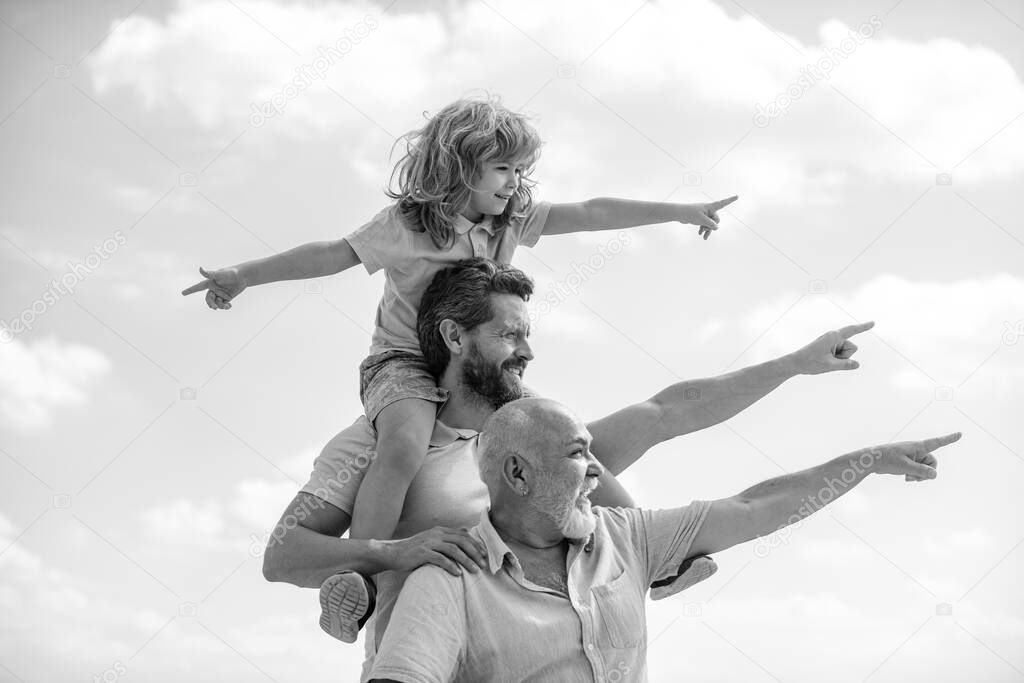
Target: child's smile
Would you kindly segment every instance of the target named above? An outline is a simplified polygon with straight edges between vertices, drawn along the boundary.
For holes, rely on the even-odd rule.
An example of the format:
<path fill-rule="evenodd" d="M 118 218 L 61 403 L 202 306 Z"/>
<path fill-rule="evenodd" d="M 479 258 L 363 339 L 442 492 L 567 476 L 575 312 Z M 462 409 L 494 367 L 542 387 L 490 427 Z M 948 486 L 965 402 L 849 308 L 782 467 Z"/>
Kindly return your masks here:
<path fill-rule="evenodd" d="M 463 214 L 468 220 L 475 223 L 481 221 L 484 216 L 496 216 L 502 214 L 518 188 L 522 177 L 526 170 L 525 164 L 520 161 L 499 160 L 484 163 L 481 173 L 471 194 L 469 205 Z"/>

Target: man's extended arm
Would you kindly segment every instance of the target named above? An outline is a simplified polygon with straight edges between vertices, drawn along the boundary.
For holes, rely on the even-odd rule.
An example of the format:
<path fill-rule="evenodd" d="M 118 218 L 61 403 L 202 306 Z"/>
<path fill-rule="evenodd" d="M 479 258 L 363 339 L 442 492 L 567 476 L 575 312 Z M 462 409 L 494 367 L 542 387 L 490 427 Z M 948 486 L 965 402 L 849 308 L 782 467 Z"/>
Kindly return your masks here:
<path fill-rule="evenodd" d="M 732 497 L 712 502 L 704 522 L 690 548 L 690 555 L 710 554 L 776 531 L 809 516 L 840 497 L 863 481 L 870 473 L 904 475 L 907 480 L 924 480 L 936 478 L 937 459 L 930 452 L 959 440 L 960 432 L 941 437 L 876 446 L 852 452 L 815 467 L 762 482 Z"/>
<path fill-rule="evenodd" d="M 675 383 L 647 400 L 628 407 L 588 425 L 593 438 L 592 450 L 604 466 L 614 474 L 619 474 L 655 445 L 669 439 L 719 424 L 743 411 L 795 375 L 857 369 L 859 364 L 850 358 L 858 349 L 849 337 L 872 328 L 874 322 L 849 326 L 824 334 L 803 348 L 779 358 L 715 377 Z"/>

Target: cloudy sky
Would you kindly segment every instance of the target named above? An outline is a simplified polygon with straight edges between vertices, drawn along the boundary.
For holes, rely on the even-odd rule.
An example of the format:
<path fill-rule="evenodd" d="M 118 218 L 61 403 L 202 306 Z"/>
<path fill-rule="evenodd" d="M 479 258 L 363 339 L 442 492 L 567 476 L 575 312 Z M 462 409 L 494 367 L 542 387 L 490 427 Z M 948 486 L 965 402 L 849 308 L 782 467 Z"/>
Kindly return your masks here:
<path fill-rule="evenodd" d="M 793 350 L 830 328 L 873 318 L 878 326 L 860 340 L 858 372 L 797 378 L 729 424 L 658 447 L 622 478 L 641 505 L 663 507 L 734 494 L 752 483 L 869 445 L 963 430 L 963 441 L 941 453 L 940 479 L 923 485 L 875 478 L 762 553 L 752 544 L 719 555 L 720 574 L 679 598 L 648 606 L 650 680 L 765 681 L 963 680 L 1017 681 L 1024 677 L 1024 606 L 1019 492 L 1024 470 L 1024 226 L 1017 206 L 1024 175 L 1024 8 L 1010 0 L 819 2 L 409 2 L 70 2 L 0 2 L 0 147 L 4 168 L 0 200 L 0 680 L 355 680 L 362 648 L 342 646 L 318 631 L 315 592 L 262 581 L 259 559 L 266 532 L 303 480 L 320 446 L 360 412 L 355 377 L 383 280 L 355 270 L 330 279 L 247 290 L 226 313 L 178 293 L 196 280 L 198 266 L 219 267 L 352 231 L 382 208 L 392 141 L 454 98 L 487 90 L 533 116 L 546 144 L 537 174 L 541 199 L 570 202 L 601 195 L 686 203 L 740 194 L 711 241 L 698 240 L 695 228 L 666 224 L 625 233 L 549 238 L 516 258 L 538 283 L 530 384 L 594 419 L 680 379 L 714 375 Z"/>

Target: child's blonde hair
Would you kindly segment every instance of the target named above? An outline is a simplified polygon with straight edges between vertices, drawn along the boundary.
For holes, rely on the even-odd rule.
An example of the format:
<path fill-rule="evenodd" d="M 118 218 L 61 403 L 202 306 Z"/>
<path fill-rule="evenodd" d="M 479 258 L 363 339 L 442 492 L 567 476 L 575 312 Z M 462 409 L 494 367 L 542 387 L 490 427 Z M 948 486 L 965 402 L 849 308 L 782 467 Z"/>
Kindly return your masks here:
<path fill-rule="evenodd" d="M 536 184 L 529 176 L 540 154 L 541 140 L 526 116 L 506 109 L 497 97 L 487 97 L 461 99 L 444 107 L 420 129 L 409 132 L 400 139 L 405 141 L 406 153 L 395 166 L 386 194 L 397 201 L 402 215 L 415 228 L 427 231 L 439 249 L 450 249 L 457 237 L 452 225 L 459 214 L 468 206 L 472 188 L 486 161 L 526 159 L 525 168 L 519 186 L 502 214 L 492 220 L 496 230 L 505 227 L 512 219 L 524 216 L 532 206 L 531 188 Z M 397 176 L 398 189 L 392 189 Z"/>

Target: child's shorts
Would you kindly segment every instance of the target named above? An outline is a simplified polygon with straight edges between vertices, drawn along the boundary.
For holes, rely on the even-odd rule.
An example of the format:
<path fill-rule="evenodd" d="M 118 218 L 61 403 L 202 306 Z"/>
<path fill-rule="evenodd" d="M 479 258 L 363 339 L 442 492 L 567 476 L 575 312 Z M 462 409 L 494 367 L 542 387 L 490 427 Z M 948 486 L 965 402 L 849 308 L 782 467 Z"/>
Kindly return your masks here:
<path fill-rule="evenodd" d="M 442 404 L 448 399 L 448 392 L 444 389 L 439 388 L 423 357 L 411 352 L 400 350 L 389 350 L 368 357 L 360 364 L 360 397 L 367 418 L 372 426 L 381 410 L 396 401 L 409 398 L 415 398 Z"/>

